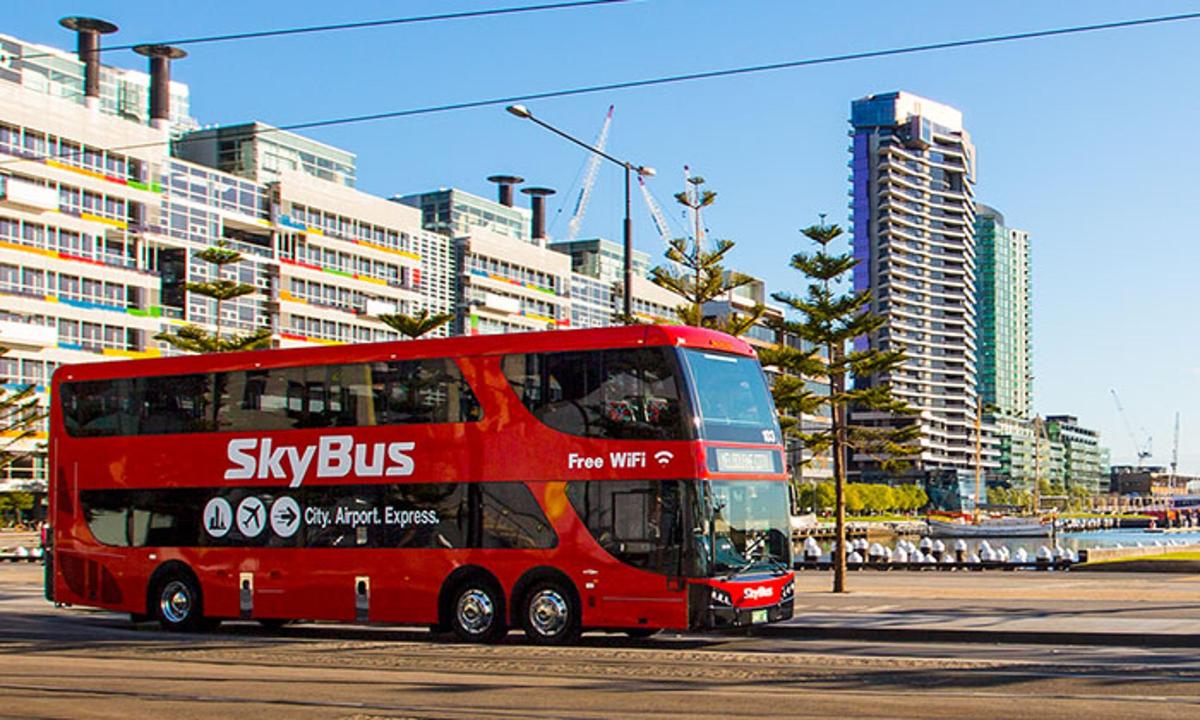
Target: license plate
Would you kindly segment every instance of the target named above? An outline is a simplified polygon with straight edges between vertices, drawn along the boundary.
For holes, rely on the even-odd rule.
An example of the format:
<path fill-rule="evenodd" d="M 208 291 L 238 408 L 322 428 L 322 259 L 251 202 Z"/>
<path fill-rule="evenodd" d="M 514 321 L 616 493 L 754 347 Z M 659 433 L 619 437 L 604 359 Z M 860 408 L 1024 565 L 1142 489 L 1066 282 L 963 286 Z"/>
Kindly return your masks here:
<path fill-rule="evenodd" d="M 753 610 L 751 613 L 751 621 L 753 624 L 764 623 L 768 622 L 768 610 L 764 609 L 759 610 Z"/>

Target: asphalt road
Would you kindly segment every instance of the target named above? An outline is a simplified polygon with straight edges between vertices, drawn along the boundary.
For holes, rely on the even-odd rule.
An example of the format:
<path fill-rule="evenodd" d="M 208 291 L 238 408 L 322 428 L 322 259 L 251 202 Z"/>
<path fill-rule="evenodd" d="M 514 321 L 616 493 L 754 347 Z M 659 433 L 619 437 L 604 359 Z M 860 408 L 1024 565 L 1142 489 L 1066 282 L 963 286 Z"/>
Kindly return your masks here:
<path fill-rule="evenodd" d="M 223 718 L 668 718 L 858 718 L 1062 718 L 1200 717 L 1200 663 L 1194 650 L 1078 645 L 951 644 L 810 640 L 772 636 L 659 636 L 643 642 L 591 634 L 576 648 L 542 648 L 526 644 L 515 634 L 499 646 L 479 647 L 431 641 L 426 633 L 393 628 L 305 625 L 270 634 L 250 624 L 227 623 L 220 632 L 202 636 L 168 635 L 145 625 L 134 628 L 123 616 L 75 608 L 55 609 L 40 598 L 40 567 L 33 565 L 0 565 L 0 718 Z M 813 588 L 798 596 L 812 608 L 832 597 Z M 910 593 L 921 600 L 931 579 Z M 843 610 L 854 601 L 838 599 Z"/>

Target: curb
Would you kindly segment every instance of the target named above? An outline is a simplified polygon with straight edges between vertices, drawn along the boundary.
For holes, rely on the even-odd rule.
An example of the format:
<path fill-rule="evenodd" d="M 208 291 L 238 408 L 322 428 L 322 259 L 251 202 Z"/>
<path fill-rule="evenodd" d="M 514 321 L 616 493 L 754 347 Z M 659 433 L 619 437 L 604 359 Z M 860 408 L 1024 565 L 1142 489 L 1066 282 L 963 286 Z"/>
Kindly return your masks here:
<path fill-rule="evenodd" d="M 778 624 L 756 627 L 754 633 L 758 636 L 794 640 L 810 639 L 903 642 L 1062 645 L 1176 648 L 1200 648 L 1200 635 L 1167 633 L 1149 634 L 1139 633 L 977 630 L 906 628 L 859 628 L 828 626 L 806 626 Z"/>

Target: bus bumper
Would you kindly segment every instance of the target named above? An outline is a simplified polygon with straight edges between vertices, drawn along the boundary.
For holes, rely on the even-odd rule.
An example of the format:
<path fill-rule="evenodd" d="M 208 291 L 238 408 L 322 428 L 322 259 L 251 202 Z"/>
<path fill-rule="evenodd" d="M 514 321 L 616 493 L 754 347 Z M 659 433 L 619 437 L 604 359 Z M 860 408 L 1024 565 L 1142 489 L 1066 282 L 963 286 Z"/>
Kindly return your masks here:
<path fill-rule="evenodd" d="M 709 607 L 704 616 L 703 629 L 720 629 L 742 627 L 776 622 L 791 619 L 794 613 L 794 601 L 790 599 L 773 606 L 754 608 Z"/>

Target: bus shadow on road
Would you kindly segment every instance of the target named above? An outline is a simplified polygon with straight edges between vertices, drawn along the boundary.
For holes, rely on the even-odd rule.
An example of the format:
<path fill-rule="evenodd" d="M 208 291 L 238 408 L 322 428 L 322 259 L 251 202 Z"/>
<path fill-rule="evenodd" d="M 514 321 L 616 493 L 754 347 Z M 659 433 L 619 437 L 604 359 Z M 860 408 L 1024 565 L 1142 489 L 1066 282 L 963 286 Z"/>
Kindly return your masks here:
<path fill-rule="evenodd" d="M 302 623 L 276 628 L 265 628 L 252 623 L 224 623 L 219 630 L 203 637 L 227 636 L 269 641 L 308 640 L 338 640 L 342 641 L 428 643 L 469 646 L 457 642 L 450 633 L 435 633 L 426 628 L 397 626 L 373 626 Z M 672 633 L 664 633 L 648 638 L 631 638 L 619 633 L 590 633 L 585 634 L 571 646 L 578 647 L 677 649 L 681 650 L 700 649 L 726 643 L 730 640 L 745 637 L 741 635 L 682 636 Z M 519 630 L 513 630 L 501 641 L 501 645 L 526 646 L 537 647 L 536 643 L 530 642 Z"/>

